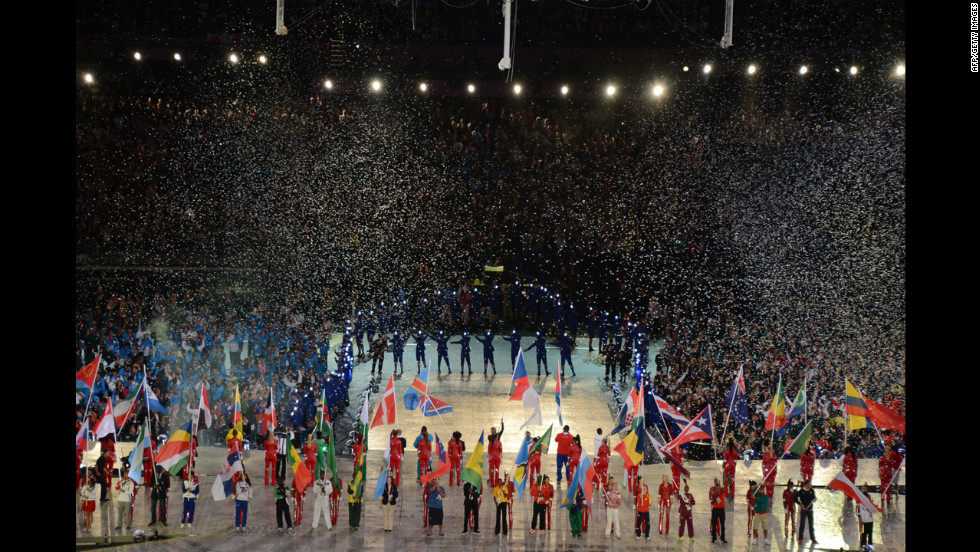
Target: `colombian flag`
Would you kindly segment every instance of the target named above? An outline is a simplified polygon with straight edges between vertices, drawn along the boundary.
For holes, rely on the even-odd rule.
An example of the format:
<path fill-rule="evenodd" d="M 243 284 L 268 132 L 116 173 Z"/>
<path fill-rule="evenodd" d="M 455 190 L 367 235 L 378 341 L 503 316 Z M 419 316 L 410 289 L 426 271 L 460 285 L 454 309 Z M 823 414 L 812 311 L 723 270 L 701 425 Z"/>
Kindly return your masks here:
<path fill-rule="evenodd" d="M 855 388 L 850 382 L 845 379 L 846 391 L 845 390 L 846 398 L 845 411 L 849 418 L 849 423 L 848 428 L 851 430 L 874 427 L 871 419 L 872 415 L 866 400 L 862 393 Z"/>

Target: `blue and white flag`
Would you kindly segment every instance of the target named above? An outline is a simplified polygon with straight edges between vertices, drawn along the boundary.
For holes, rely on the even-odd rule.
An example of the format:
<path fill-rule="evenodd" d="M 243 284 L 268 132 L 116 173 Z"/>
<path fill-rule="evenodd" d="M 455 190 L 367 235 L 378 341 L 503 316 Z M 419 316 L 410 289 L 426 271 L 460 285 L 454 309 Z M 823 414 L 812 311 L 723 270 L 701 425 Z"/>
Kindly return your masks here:
<path fill-rule="evenodd" d="M 235 451 L 228 455 L 226 462 L 217 475 L 212 490 L 212 495 L 215 501 L 221 501 L 234 494 L 235 490 L 235 484 L 233 478 L 234 474 L 243 470 L 241 459 L 238 451 Z"/>
<path fill-rule="evenodd" d="M 742 365 L 740 366 L 737 376 L 726 399 L 726 405 L 729 410 L 731 417 L 736 421 L 742 424 L 748 424 L 749 422 L 745 382 Z"/>

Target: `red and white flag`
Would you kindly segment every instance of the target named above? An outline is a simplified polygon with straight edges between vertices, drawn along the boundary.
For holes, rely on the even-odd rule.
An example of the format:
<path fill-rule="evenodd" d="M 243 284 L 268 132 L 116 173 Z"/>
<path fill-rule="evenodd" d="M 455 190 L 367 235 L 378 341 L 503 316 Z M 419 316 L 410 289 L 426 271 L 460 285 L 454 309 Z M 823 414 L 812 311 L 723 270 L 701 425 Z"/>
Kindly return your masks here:
<path fill-rule="evenodd" d="M 867 508 L 880 513 L 883 511 L 876 505 L 847 478 L 842 471 L 828 484 L 828 488 L 840 491 L 855 500 L 859 502 Z"/>
<path fill-rule="evenodd" d="M 382 396 L 378 409 L 370 427 L 373 428 L 382 425 L 391 425 L 396 424 L 396 405 L 393 376 L 392 375 L 386 388 Z"/>
<path fill-rule="evenodd" d="M 111 395 L 110 395 L 108 400 L 102 417 L 96 426 L 95 431 L 96 439 L 100 439 L 110 434 L 114 434 L 116 430 L 113 413 L 112 414 Z"/>

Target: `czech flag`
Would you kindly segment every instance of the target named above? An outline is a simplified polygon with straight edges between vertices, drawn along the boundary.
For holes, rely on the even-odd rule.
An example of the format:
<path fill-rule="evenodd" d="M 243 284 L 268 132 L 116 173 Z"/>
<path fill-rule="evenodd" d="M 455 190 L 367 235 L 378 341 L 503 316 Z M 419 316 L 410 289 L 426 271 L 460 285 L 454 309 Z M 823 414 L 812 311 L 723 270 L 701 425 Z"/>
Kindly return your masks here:
<path fill-rule="evenodd" d="M 522 401 L 524 393 L 530 386 L 523 358 L 523 351 L 519 351 L 515 365 L 512 379 L 512 383 L 516 384 L 514 392 L 508 401 Z"/>

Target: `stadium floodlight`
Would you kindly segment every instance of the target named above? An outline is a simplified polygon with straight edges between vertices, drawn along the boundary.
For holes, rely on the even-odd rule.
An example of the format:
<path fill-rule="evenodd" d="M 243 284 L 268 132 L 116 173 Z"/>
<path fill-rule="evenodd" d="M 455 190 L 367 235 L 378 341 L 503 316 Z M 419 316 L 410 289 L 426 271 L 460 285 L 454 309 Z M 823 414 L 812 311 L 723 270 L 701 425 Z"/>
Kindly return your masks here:
<path fill-rule="evenodd" d="M 850 74 L 852 75 L 856 75 L 858 72 L 858 68 L 855 66 L 851 66 L 849 70 Z"/>
<path fill-rule="evenodd" d="M 752 75 L 756 73 L 757 69 L 758 68 L 754 65 L 749 65 L 747 69 L 747 73 L 750 75 Z"/>
<path fill-rule="evenodd" d="M 83 75 L 83 79 L 86 83 L 91 84 L 94 82 L 94 76 L 90 73 L 86 73 Z"/>
<path fill-rule="evenodd" d="M 268 58 L 264 55 L 260 55 L 258 59 L 258 61 L 262 64 L 266 64 L 268 60 Z"/>
<path fill-rule="evenodd" d="M 137 51 L 137 52 L 134 53 L 134 59 L 138 61 L 140 61 L 142 58 L 141 53 Z"/>
<path fill-rule="evenodd" d="M 239 60 L 238 56 L 234 53 L 230 54 L 229 59 L 230 63 L 234 64 L 238 64 Z"/>
<path fill-rule="evenodd" d="M 517 84 L 513 86 L 513 88 L 515 95 L 520 95 L 521 93 L 522 89 L 521 85 Z"/>
<path fill-rule="evenodd" d="M 689 67 L 688 66 L 684 66 L 683 69 L 684 72 L 688 72 L 689 71 Z"/>
<path fill-rule="evenodd" d="M 325 80 L 324 85 L 325 88 L 329 90 L 333 88 L 333 84 L 331 80 L 327 79 L 329 80 Z"/>
<path fill-rule="evenodd" d="M 807 66 L 804 65 L 800 67 L 799 72 L 800 75 L 805 75 L 808 71 L 808 70 Z"/>
<path fill-rule="evenodd" d="M 428 86 L 427 84 L 423 82 L 424 83 L 420 83 L 419 88 L 421 91 L 422 92 L 426 92 L 428 88 Z"/>
<path fill-rule="evenodd" d="M 905 65 L 904 64 L 900 64 L 896 67 L 895 73 L 899 76 L 904 76 L 906 71 Z"/>
<path fill-rule="evenodd" d="M 664 92 L 664 88 L 660 85 L 655 85 L 652 90 L 653 95 L 656 97 L 660 97 Z"/>
<path fill-rule="evenodd" d="M 610 97 L 614 95 L 616 92 L 616 87 L 612 85 L 608 85 L 606 88 L 606 95 Z"/>
<path fill-rule="evenodd" d="M 174 55 L 174 59 L 177 61 L 181 61 L 182 59 L 181 54 L 179 53 L 175 53 Z"/>
<path fill-rule="evenodd" d="M 708 74 L 711 72 L 712 68 L 710 64 L 705 64 L 703 68 L 703 70 L 704 74 Z"/>
<path fill-rule="evenodd" d="M 372 90 L 376 92 L 380 91 L 381 89 L 381 82 L 376 79 L 372 81 L 371 86 Z"/>
<path fill-rule="evenodd" d="M 563 85 L 561 88 L 561 93 L 563 96 L 568 94 L 569 90 L 569 88 L 567 85 Z"/>
<path fill-rule="evenodd" d="M 474 93 L 476 89 L 475 85 L 471 84 L 468 84 L 467 89 L 469 93 Z"/>

